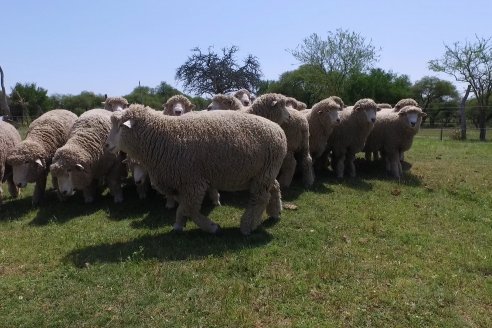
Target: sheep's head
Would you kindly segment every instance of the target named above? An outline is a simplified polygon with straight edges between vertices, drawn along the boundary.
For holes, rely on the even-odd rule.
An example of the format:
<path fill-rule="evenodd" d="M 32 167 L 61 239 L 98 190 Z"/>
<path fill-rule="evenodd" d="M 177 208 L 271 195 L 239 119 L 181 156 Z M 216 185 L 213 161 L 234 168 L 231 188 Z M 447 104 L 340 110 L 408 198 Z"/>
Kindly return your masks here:
<path fill-rule="evenodd" d="M 45 153 L 44 148 L 39 143 L 25 140 L 17 145 L 8 157 L 6 162 L 13 168 L 13 180 L 16 186 L 23 189 L 28 183 L 36 182 L 39 176 L 45 173 L 47 169 L 45 159 L 39 155 Z"/>
<path fill-rule="evenodd" d="M 406 106 L 412 106 L 419 107 L 418 102 L 411 98 L 406 98 L 404 99 L 400 99 L 402 100 L 398 101 L 394 108 L 394 111 L 397 112 L 401 109 Z"/>
<path fill-rule="evenodd" d="M 131 158 L 127 157 L 124 161 L 128 166 L 130 170 L 132 173 L 134 181 L 136 185 L 140 185 L 144 183 L 148 177 L 146 169 L 137 161 Z"/>
<path fill-rule="evenodd" d="M 301 102 L 296 99 L 292 97 L 286 97 L 287 100 L 286 101 L 287 106 L 291 108 L 299 111 L 303 110 L 307 108 L 307 106 L 305 103 Z"/>
<path fill-rule="evenodd" d="M 108 97 L 102 104 L 104 105 L 104 109 L 108 110 L 112 112 L 118 111 L 122 111 L 128 107 L 128 102 L 125 98 L 121 97 Z"/>
<path fill-rule="evenodd" d="M 312 115 L 316 115 L 321 123 L 325 128 L 341 124 L 340 123 L 340 118 L 339 113 L 342 109 L 341 106 L 330 98 L 328 98 L 319 102 L 312 107 L 311 112 L 312 110 Z"/>
<path fill-rule="evenodd" d="M 382 109 L 392 109 L 392 106 L 390 104 L 386 103 L 379 103 L 377 104 L 378 110 L 379 112 Z"/>
<path fill-rule="evenodd" d="M 120 151 L 120 145 L 122 129 L 123 126 L 131 126 L 131 121 L 123 122 L 123 115 L 120 113 L 114 113 L 111 117 L 111 121 L 112 125 L 107 139 L 105 145 L 105 149 L 110 152 L 116 154 Z"/>
<path fill-rule="evenodd" d="M 357 101 L 354 106 L 352 110 L 359 112 L 363 112 L 365 115 L 366 121 L 371 124 L 374 124 L 376 121 L 376 113 L 378 110 L 377 104 L 371 99 L 367 98 L 365 98 Z"/>
<path fill-rule="evenodd" d="M 254 100 L 251 94 L 248 90 L 244 89 L 239 89 L 233 96 L 239 100 L 240 100 L 241 104 L 246 107 L 250 106 Z"/>
<path fill-rule="evenodd" d="M 240 100 L 230 95 L 218 94 L 213 97 L 212 100 L 211 104 L 207 107 L 207 110 L 238 110 L 242 109 L 243 105 L 241 104 Z"/>
<path fill-rule="evenodd" d="M 72 161 L 65 162 L 61 160 L 55 160 L 54 162 L 50 167 L 50 171 L 53 177 L 57 178 L 58 184 L 58 189 L 60 193 L 64 196 L 70 196 L 74 194 L 75 190 L 81 190 L 89 187 L 92 182 L 90 167 L 86 164 L 82 164 L 81 162 L 71 163 Z"/>
<path fill-rule="evenodd" d="M 342 110 L 345 106 L 345 105 L 343 101 L 340 97 L 336 96 L 330 96 L 329 99 L 330 99 L 337 103 L 340 107 Z"/>
<path fill-rule="evenodd" d="M 264 117 L 278 124 L 281 124 L 286 121 L 290 118 L 290 114 L 287 107 L 286 102 L 286 97 L 280 94 L 273 93 L 269 93 L 261 96 L 254 101 L 250 108 L 250 112 L 253 114 Z"/>
<path fill-rule="evenodd" d="M 163 105 L 164 111 L 162 112 L 166 115 L 175 116 L 180 116 L 191 111 L 195 110 L 196 107 L 189 99 L 182 95 L 175 95 L 168 99 L 166 103 Z"/>
<path fill-rule="evenodd" d="M 420 108 L 416 106 L 406 106 L 402 108 L 401 108 L 398 113 L 399 117 L 404 120 L 407 125 L 410 129 L 418 131 L 422 122 L 422 119 L 426 117 L 427 115 L 426 113 L 422 112 L 421 108 Z"/>

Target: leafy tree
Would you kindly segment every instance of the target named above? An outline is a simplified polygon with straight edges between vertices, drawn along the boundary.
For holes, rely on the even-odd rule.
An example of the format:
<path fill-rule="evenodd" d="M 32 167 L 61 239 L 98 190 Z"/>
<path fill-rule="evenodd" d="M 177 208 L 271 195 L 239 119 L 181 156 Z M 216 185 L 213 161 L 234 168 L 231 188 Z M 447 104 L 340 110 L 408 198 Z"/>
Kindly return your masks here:
<path fill-rule="evenodd" d="M 344 88 L 346 81 L 355 74 L 366 72 L 378 59 L 378 55 L 376 49 L 369 40 L 368 43 L 365 38 L 358 33 L 347 30 L 338 29 L 334 32 L 328 32 L 328 37 L 324 39 L 315 33 L 304 39 L 302 43 L 294 50 L 288 50 L 299 62 L 320 67 L 328 76 L 328 80 L 335 94 L 340 95 Z"/>
<path fill-rule="evenodd" d="M 371 98 L 378 103 L 386 103 L 395 104 L 401 99 L 411 97 L 411 83 L 409 77 L 406 75 L 398 75 L 392 72 L 387 72 L 379 68 L 375 69 L 371 69 L 368 73 L 363 73 L 353 74 L 351 78 L 347 81 L 345 90 L 341 95 L 344 100 L 348 103 L 353 103 L 362 98 Z"/>
<path fill-rule="evenodd" d="M 32 117 L 36 117 L 40 114 L 50 109 L 50 104 L 46 89 L 39 87 L 34 83 L 25 83 L 27 84 L 16 83 L 16 85 L 12 88 L 10 96 L 12 107 L 11 111 L 13 116 L 21 117 L 28 120 Z"/>
<path fill-rule="evenodd" d="M 167 83 L 163 81 L 155 88 L 154 92 L 157 96 L 158 95 L 162 98 L 162 102 L 164 103 L 170 98 L 175 95 L 179 95 L 183 93 L 181 92 Z"/>
<path fill-rule="evenodd" d="M 422 108 L 428 115 L 430 126 L 434 126 L 436 118 L 441 117 L 445 117 L 444 124 L 450 123 L 448 119 L 454 114 L 445 108 L 448 107 L 457 107 L 459 95 L 455 87 L 451 82 L 440 79 L 436 77 L 426 76 L 415 82 L 413 86 L 412 85 L 413 98 L 417 100 Z M 444 110 L 448 113 L 439 113 Z"/>
<path fill-rule="evenodd" d="M 479 118 L 480 140 L 485 141 L 486 137 L 486 127 L 487 113 L 489 102 L 492 92 L 492 49 L 491 38 L 481 38 L 476 35 L 476 41 L 472 43 L 467 41 L 464 43 L 456 42 L 450 46 L 445 44 L 445 52 L 442 58 L 429 61 L 429 68 L 434 71 L 439 72 L 443 72 L 452 76 L 458 81 L 467 83 L 470 85 L 479 105 Z"/>
<path fill-rule="evenodd" d="M 157 93 L 155 88 L 153 88 L 146 86 L 136 86 L 130 94 L 124 96 L 130 104 L 135 103 L 142 104 L 148 106 L 157 110 L 161 110 L 163 102 L 163 97 Z"/>
<path fill-rule="evenodd" d="M 100 94 L 96 94 L 92 92 L 88 91 L 84 91 L 77 95 L 67 95 L 55 94 L 50 97 L 51 108 L 61 108 L 69 110 L 79 115 L 88 110 L 95 108 L 101 108 L 104 100 L 104 96 Z"/>
<path fill-rule="evenodd" d="M 222 54 L 218 54 L 213 51 L 213 47 L 208 47 L 208 52 L 204 53 L 197 47 L 192 49 L 193 53 L 182 66 L 177 69 L 176 75 L 176 79 L 183 83 L 184 89 L 195 94 L 200 95 L 206 94 L 211 95 L 230 92 L 238 89 L 245 88 L 251 91 L 255 92 L 259 86 L 261 74 L 260 65 L 257 58 L 250 54 L 244 60 L 242 66 L 238 64 L 235 55 L 239 49 L 235 46 L 222 49 Z"/>

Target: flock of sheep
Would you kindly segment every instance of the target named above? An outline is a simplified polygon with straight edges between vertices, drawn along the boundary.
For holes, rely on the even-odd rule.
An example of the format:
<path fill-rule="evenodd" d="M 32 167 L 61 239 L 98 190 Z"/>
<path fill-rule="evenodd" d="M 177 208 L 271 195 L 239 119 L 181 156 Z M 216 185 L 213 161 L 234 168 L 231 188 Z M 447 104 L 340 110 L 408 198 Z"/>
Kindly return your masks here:
<path fill-rule="evenodd" d="M 168 209 L 177 206 L 174 230 L 181 231 L 185 226 L 190 217 L 201 229 L 210 233 L 219 233 L 220 227 L 199 211 L 205 195 L 216 205 L 220 205 L 220 191 L 233 191 L 248 190 L 250 194 L 249 202 L 240 222 L 240 229 L 243 234 L 248 235 L 261 224 L 263 211 L 273 220 L 278 220 L 282 209 L 281 191 L 289 187 L 296 171 L 300 171 L 304 186 L 309 188 L 315 180 L 315 170 L 324 169 L 329 162 L 338 178 L 356 175 L 354 160 L 357 153 L 363 151 L 367 160 L 385 158 L 386 170 L 398 179 L 402 173 L 401 162 L 404 152 L 409 149 L 425 115 L 413 99 L 403 99 L 393 107 L 387 104 L 377 104 L 371 99 L 362 99 L 347 107 L 339 97 L 333 96 L 319 102 L 310 108 L 293 98 L 271 93 L 256 98 L 244 88 L 231 95 L 216 95 L 206 110 L 197 112 L 189 99 L 181 95 L 171 97 L 163 106 L 163 112 L 137 104 L 128 105 L 126 99 L 119 97 L 106 98 L 103 109 L 92 109 L 78 117 L 70 111 L 57 109 L 45 113 L 30 124 L 26 137 L 23 141 L 17 130 L 7 122 L 0 120 L 0 175 L 2 182 L 7 181 L 10 194 L 17 198 L 20 189 L 31 183 L 36 183 L 32 200 L 35 206 L 43 200 L 48 174 L 51 173 L 53 187 L 62 201 L 78 190 L 82 191 L 86 203 L 93 202 L 102 186 L 107 186 L 116 203 L 123 202 L 122 183 L 129 170 L 132 174 L 140 198 L 145 198 L 149 189 L 153 188 L 166 197 Z M 0 184 L 0 205 L 4 190 Z"/>

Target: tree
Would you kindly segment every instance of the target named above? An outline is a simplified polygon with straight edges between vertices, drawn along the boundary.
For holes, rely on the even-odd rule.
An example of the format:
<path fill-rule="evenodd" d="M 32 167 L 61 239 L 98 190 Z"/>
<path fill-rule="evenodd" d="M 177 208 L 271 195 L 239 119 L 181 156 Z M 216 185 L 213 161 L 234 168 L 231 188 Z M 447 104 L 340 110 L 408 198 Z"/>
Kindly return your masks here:
<path fill-rule="evenodd" d="M 4 81 L 4 74 L 3 70 L 0 65 L 0 77 L 1 85 L 0 104 L 0 115 L 9 116 L 11 116 L 10 109 L 8 105 L 7 99 L 7 95 L 5 90 Z"/>
<path fill-rule="evenodd" d="M 480 140 L 485 141 L 486 137 L 486 130 L 487 108 L 489 104 L 489 99 L 492 93 L 492 49 L 491 38 L 486 39 L 476 36 L 476 41 L 472 43 L 467 41 L 463 44 L 459 42 L 455 42 L 452 46 L 445 45 L 445 53 L 442 58 L 429 61 L 429 68 L 434 71 L 439 72 L 443 72 L 452 76 L 459 82 L 464 82 L 470 85 L 479 105 L 479 118 Z"/>
<path fill-rule="evenodd" d="M 327 39 L 322 39 L 318 34 L 314 33 L 303 40 L 302 44 L 298 45 L 296 49 L 288 51 L 302 64 L 308 64 L 318 66 L 329 76 L 329 80 L 335 93 L 339 95 L 343 89 L 345 83 L 353 74 L 366 72 L 378 59 L 376 48 L 372 45 L 371 41 L 367 42 L 365 38 L 359 34 L 348 30 L 337 29 L 335 32 L 328 32 Z"/>
<path fill-rule="evenodd" d="M 415 82 L 412 88 L 413 96 L 418 102 L 422 108 L 428 115 L 429 122 L 431 126 L 434 126 L 436 118 L 444 108 L 443 108 L 445 104 L 453 103 L 455 105 L 457 104 L 459 96 L 455 86 L 451 82 L 440 79 L 436 77 L 426 76 Z"/>
<path fill-rule="evenodd" d="M 32 117 L 36 117 L 39 112 L 44 112 L 50 109 L 50 103 L 49 98 L 47 95 L 47 90 L 38 86 L 34 83 L 25 83 L 27 84 L 16 83 L 11 92 L 10 97 L 12 104 L 12 115 L 17 116 L 22 116 L 23 120 Z"/>
<path fill-rule="evenodd" d="M 193 53 L 182 66 L 177 69 L 176 75 L 176 79 L 182 82 L 185 90 L 200 95 L 206 94 L 211 95 L 229 92 L 243 88 L 255 92 L 259 86 L 261 74 L 260 65 L 257 58 L 250 54 L 245 58 L 241 67 L 237 62 L 235 56 L 239 49 L 235 46 L 222 49 L 222 54 L 218 54 L 213 51 L 213 47 L 209 47 L 207 53 L 203 53 L 198 47 L 192 49 Z"/>

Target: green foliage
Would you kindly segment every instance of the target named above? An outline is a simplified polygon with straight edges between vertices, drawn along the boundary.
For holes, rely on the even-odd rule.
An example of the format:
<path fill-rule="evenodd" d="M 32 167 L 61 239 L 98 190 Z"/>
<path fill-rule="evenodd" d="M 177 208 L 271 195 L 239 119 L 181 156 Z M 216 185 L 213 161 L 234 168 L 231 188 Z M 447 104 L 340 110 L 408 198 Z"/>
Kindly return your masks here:
<path fill-rule="evenodd" d="M 27 105 L 28 115 L 31 117 L 37 117 L 39 112 L 45 112 L 50 109 L 50 103 L 49 98 L 47 95 L 47 90 L 41 87 L 39 87 L 34 83 L 16 83 L 10 94 L 11 108 L 11 112 L 12 116 L 17 117 L 23 116 L 22 107 Z"/>
<path fill-rule="evenodd" d="M 102 108 L 102 103 L 104 100 L 104 96 L 100 94 L 96 94 L 92 92 L 88 91 L 83 91 L 78 95 L 65 95 L 55 94 L 50 97 L 52 108 L 60 108 L 69 110 L 79 115 L 88 110 L 95 108 Z"/>
<path fill-rule="evenodd" d="M 176 71 L 176 79 L 183 83 L 184 89 L 197 95 L 202 95 L 207 94 L 211 96 L 215 94 L 223 94 L 243 88 L 255 92 L 259 86 L 261 74 L 260 65 L 257 58 L 250 54 L 244 59 L 243 65 L 239 65 L 234 55 L 240 50 L 235 46 L 222 48 L 222 54 L 218 54 L 213 51 L 213 47 L 209 47 L 207 53 L 203 53 L 198 47 L 192 49 L 193 53 Z"/>

